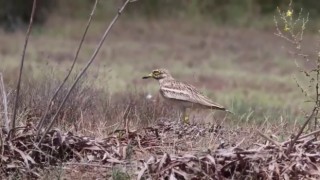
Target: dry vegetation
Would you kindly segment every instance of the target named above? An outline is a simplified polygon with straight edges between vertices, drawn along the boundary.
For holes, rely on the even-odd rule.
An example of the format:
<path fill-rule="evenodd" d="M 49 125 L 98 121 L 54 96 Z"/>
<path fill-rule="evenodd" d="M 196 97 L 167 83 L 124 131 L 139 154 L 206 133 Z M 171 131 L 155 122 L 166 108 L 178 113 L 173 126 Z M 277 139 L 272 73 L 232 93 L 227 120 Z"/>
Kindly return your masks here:
<path fill-rule="evenodd" d="M 293 57 L 302 53 L 287 53 L 292 48 L 283 42 L 293 37 L 290 31 L 281 35 L 282 39 L 274 36 L 273 31 L 260 31 L 253 29 L 233 29 L 229 27 L 218 27 L 198 22 L 187 22 L 166 20 L 152 21 L 125 19 L 117 24 L 93 64 L 76 85 L 65 105 L 58 114 L 54 127 L 45 135 L 41 144 L 37 144 L 36 125 L 42 117 L 48 103 L 70 67 L 77 46 L 82 35 L 78 29 L 84 28 L 84 21 L 75 21 L 68 23 L 57 17 L 53 17 L 45 27 L 34 27 L 26 54 L 26 60 L 22 80 L 15 136 L 9 139 L 5 130 L 1 131 L 1 178 L 82 179 L 150 179 L 167 178 L 188 179 L 192 178 L 215 179 L 266 179 L 319 178 L 320 144 L 316 135 L 318 131 L 308 134 L 305 130 L 300 137 L 294 135 L 300 130 L 306 116 L 317 121 L 317 116 L 307 115 L 314 106 L 313 114 L 317 109 L 320 100 L 312 96 L 318 81 L 309 82 L 309 78 L 316 77 L 318 57 L 313 56 L 315 47 L 312 41 L 316 35 L 306 35 L 303 43 L 297 39 L 303 49 L 303 54 L 310 54 L 307 59 L 316 61 L 299 61 L 299 66 L 304 74 L 311 72 L 311 76 L 299 75 Z M 175 110 L 156 101 L 156 83 L 142 81 L 140 76 L 156 67 L 167 67 L 179 78 L 204 89 L 207 94 L 228 106 L 236 115 L 227 115 L 217 112 L 193 112 L 193 122 L 188 125 L 178 124 Z M 0 31 L 0 69 L 4 82 L 1 86 L 0 120 L 5 123 L 7 107 L 10 120 L 13 114 L 15 96 L 16 78 L 18 72 L 17 63 L 22 51 L 20 44 L 26 36 L 21 31 L 10 35 Z M 101 32 L 105 27 L 105 23 L 99 21 L 92 23 L 73 73 L 50 106 L 50 110 L 44 121 L 45 128 L 57 111 L 80 69 L 90 57 L 99 41 Z M 297 88 L 291 73 L 296 73 L 296 79 L 306 82 L 306 86 L 310 85 L 308 91 L 300 84 L 301 89 Z M 305 96 L 301 95 L 300 90 L 311 94 L 309 100 L 317 105 L 305 103 Z M 148 93 L 153 94 L 151 99 L 145 98 Z M 292 143 L 294 136 L 298 140 Z M 294 48 L 298 45 L 291 42 Z M 4 91 L 7 98 L 1 95 Z M 66 23 L 61 27 L 60 22 Z"/>
<path fill-rule="evenodd" d="M 64 133 L 57 129 L 52 130 L 48 133 L 40 146 L 36 146 L 35 129 L 31 123 L 19 128 L 17 136 L 9 142 L 5 141 L 2 167 L 2 177 L 18 177 L 22 178 L 29 177 L 37 178 L 41 177 L 45 179 L 56 176 L 71 179 L 77 178 L 92 179 L 100 178 L 127 179 L 135 177 L 139 179 L 149 178 L 154 179 L 165 178 L 190 179 L 195 178 L 214 179 L 235 178 L 239 179 L 255 178 L 259 179 L 282 178 L 293 178 L 310 177 L 319 178 L 320 174 L 317 164 L 319 160 L 319 141 L 315 141 L 314 134 L 308 134 L 300 138 L 295 145 L 291 154 L 287 152 L 291 140 L 280 143 L 270 138 L 270 141 L 266 142 L 253 138 L 255 143 L 243 149 L 243 143 L 249 137 L 241 135 L 241 128 L 235 129 L 212 125 L 203 127 L 196 125 L 184 125 L 165 120 L 152 127 L 142 128 L 136 132 L 128 129 L 118 129 L 111 133 L 107 134 L 105 138 L 97 138 L 86 136 L 79 136 L 69 132 Z M 209 144 L 214 146 L 201 150 L 192 150 L 197 146 L 196 142 L 205 139 L 211 141 Z M 232 143 L 226 139 L 240 135 L 244 138 L 240 141 Z"/>

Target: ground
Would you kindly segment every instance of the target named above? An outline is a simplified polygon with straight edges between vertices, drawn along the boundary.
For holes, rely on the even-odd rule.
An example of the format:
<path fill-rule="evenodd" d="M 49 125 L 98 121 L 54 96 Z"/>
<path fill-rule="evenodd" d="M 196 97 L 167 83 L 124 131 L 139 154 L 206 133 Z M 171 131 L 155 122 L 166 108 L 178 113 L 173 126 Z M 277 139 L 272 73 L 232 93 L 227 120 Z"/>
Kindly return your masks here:
<path fill-rule="evenodd" d="M 109 96 L 105 97 L 106 101 L 136 93 L 141 96 L 135 98 L 144 98 L 149 94 L 157 96 L 158 82 L 142 80 L 141 77 L 156 68 L 167 68 L 176 79 L 190 83 L 199 88 L 206 94 L 217 102 L 229 108 L 235 115 L 226 115 L 220 112 L 200 112 L 201 116 L 194 123 L 200 124 L 211 123 L 223 124 L 224 128 L 235 129 L 242 133 L 226 137 L 231 143 L 246 139 L 244 144 L 249 143 L 255 135 L 254 128 L 263 126 L 263 132 L 273 134 L 278 137 L 288 137 L 290 133 L 284 133 L 281 128 L 289 126 L 296 130 L 296 123 L 301 123 L 305 112 L 310 112 L 310 104 L 305 102 L 306 98 L 297 86 L 294 77 L 303 80 L 295 63 L 310 69 L 314 63 L 295 58 L 291 53 L 291 45 L 274 35 L 275 29 L 238 28 L 217 26 L 209 22 L 207 23 L 166 20 L 147 21 L 125 19 L 118 22 L 107 39 L 93 65 L 89 70 L 82 85 L 88 87 L 94 92 L 90 98 L 94 98 L 96 92 L 107 92 Z M 34 27 L 27 50 L 23 81 L 52 81 L 59 82 L 67 71 L 71 63 L 85 25 L 85 20 L 75 20 L 61 24 L 61 19 L 53 18 L 43 27 Z M 8 87 L 8 92 L 12 91 L 16 76 L 24 39 L 24 32 L 8 33 L 0 32 L 0 55 L 1 63 L 0 70 Z M 115 119 L 108 119 L 106 114 L 97 124 L 90 123 L 90 117 L 80 114 L 72 122 L 79 122 L 78 125 L 72 125 L 73 129 L 63 128 L 72 131 L 78 131 L 83 134 L 95 135 L 99 137 L 106 137 L 105 129 L 114 125 Z M 77 73 L 89 58 L 94 50 L 107 23 L 100 21 L 92 24 L 79 57 L 79 62 L 76 66 Z M 306 53 L 313 54 L 316 50 L 315 34 L 307 34 L 304 39 L 303 48 Z M 194 145 L 190 145 L 188 151 L 195 151 L 210 146 L 217 146 L 207 139 L 203 139 Z M 49 96 L 54 91 L 52 86 L 50 91 L 43 93 Z M 78 112 L 91 113 L 82 110 Z M 132 125 L 134 129 L 140 129 Z M 140 110 L 135 110 L 138 114 Z M 96 132 L 96 127 L 100 127 Z M 205 137 L 211 139 L 214 137 Z"/>

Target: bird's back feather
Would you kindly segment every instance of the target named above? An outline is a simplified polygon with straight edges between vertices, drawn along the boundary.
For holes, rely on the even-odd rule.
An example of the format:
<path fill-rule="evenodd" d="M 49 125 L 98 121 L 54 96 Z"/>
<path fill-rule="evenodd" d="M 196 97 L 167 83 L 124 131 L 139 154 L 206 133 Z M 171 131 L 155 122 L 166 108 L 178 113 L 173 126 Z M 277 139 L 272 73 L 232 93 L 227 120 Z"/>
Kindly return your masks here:
<path fill-rule="evenodd" d="M 226 109 L 222 106 L 214 102 L 204 95 L 198 90 L 193 86 L 189 84 L 172 80 L 168 80 L 166 81 L 160 82 L 160 91 L 162 95 L 166 98 L 172 99 L 175 100 L 191 102 L 192 103 L 208 108 L 223 110 L 225 110 Z"/>

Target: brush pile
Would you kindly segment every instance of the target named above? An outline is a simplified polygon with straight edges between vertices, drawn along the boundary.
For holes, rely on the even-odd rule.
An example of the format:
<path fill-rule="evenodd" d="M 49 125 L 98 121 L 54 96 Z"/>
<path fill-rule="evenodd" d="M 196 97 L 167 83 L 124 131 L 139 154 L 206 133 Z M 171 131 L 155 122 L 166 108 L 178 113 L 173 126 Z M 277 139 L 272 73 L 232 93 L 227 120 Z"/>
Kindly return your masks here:
<path fill-rule="evenodd" d="M 181 156 L 171 155 L 166 153 L 161 156 L 152 156 L 149 160 L 141 162 L 140 169 L 141 169 L 138 175 L 138 179 L 143 179 L 147 177 L 151 179 L 172 178 L 181 179 L 196 179 L 200 178 L 207 179 L 301 179 L 305 178 L 316 179 L 320 179 L 320 151 L 319 147 L 320 141 L 317 141 L 313 138 L 306 138 L 298 141 L 292 153 L 286 154 L 286 150 L 288 149 L 288 142 L 277 145 L 265 144 L 259 144 L 259 148 L 248 149 L 246 150 L 239 148 L 220 149 L 202 156 L 197 156 L 190 154 L 186 154 Z"/>
<path fill-rule="evenodd" d="M 94 164 L 100 166 L 111 168 L 115 166 L 127 166 L 134 167 L 135 171 L 135 176 L 139 179 L 200 179 L 300 179 L 304 178 L 313 179 L 320 179 L 320 142 L 315 137 L 316 132 L 301 136 L 294 145 L 291 152 L 288 151 L 291 140 L 280 143 L 267 137 L 265 143 L 255 143 L 249 148 L 241 148 L 241 142 L 232 146 L 220 146 L 214 150 L 210 149 L 205 152 L 192 153 L 177 149 L 175 153 L 166 152 L 163 147 L 168 146 L 173 146 L 174 136 L 178 139 L 189 138 L 194 138 L 212 133 L 218 135 L 223 132 L 223 128 L 216 126 L 201 128 L 191 125 L 178 126 L 168 122 L 164 123 L 162 122 L 155 126 L 142 129 L 138 131 L 130 131 L 127 129 L 117 130 L 105 138 L 101 139 L 97 139 L 93 137 L 79 136 L 73 134 L 69 132 L 63 133 L 56 129 L 50 131 L 46 136 L 42 144 L 37 146 L 35 129 L 30 124 L 17 130 L 15 138 L 8 140 L 3 133 L 1 137 L 1 166 L 1 178 L 11 177 L 15 175 L 26 177 L 39 178 L 42 170 L 46 167 L 64 165 L 68 163 Z M 178 142 L 175 146 L 180 147 Z"/>

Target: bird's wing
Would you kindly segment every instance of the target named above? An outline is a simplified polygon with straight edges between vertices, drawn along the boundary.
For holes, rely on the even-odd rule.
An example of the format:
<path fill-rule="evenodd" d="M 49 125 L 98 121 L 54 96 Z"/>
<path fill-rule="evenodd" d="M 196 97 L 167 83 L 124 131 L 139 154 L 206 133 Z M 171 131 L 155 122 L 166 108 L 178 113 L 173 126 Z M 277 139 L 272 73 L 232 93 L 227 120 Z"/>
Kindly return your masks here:
<path fill-rule="evenodd" d="M 193 86 L 189 84 L 184 83 L 175 81 L 171 81 L 171 82 L 165 84 L 160 87 L 160 91 L 164 97 L 177 100 L 186 101 L 198 104 L 212 108 L 221 109 L 225 109 L 224 107 L 211 101 L 208 97 L 205 96 Z"/>

